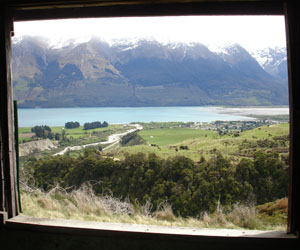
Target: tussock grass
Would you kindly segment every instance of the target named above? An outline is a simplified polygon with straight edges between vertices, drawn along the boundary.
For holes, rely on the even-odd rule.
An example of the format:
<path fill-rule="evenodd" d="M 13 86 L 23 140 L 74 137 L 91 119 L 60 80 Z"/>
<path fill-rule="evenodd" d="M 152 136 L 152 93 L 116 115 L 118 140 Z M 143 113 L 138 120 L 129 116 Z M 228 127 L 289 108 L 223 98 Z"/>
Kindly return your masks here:
<path fill-rule="evenodd" d="M 183 218 L 174 215 L 171 205 L 165 201 L 158 207 L 157 211 L 152 212 L 152 205 L 149 199 L 143 206 L 138 204 L 134 206 L 130 203 L 128 199 L 122 200 L 115 197 L 112 194 L 108 195 L 98 196 L 94 194 L 91 183 L 86 183 L 77 190 L 68 191 L 58 186 L 48 192 L 44 192 L 38 189 L 34 189 L 23 185 L 21 195 L 23 214 L 27 216 L 32 216 L 42 218 L 56 218 L 116 223 L 122 223 L 169 226 L 180 227 L 215 228 L 241 229 L 241 228 L 265 230 L 285 230 L 286 226 L 282 221 L 275 221 L 262 220 L 256 209 L 253 205 L 249 205 L 235 204 L 231 212 L 225 213 L 223 208 L 220 205 L 213 214 L 204 213 L 197 218 Z"/>
<path fill-rule="evenodd" d="M 238 225 L 244 228 L 253 229 L 258 228 L 262 228 L 262 226 L 263 226 L 261 222 L 257 217 L 255 206 L 251 205 L 245 206 L 247 205 L 239 204 L 235 204 L 233 209 L 228 215 L 229 219 L 236 225 Z"/>

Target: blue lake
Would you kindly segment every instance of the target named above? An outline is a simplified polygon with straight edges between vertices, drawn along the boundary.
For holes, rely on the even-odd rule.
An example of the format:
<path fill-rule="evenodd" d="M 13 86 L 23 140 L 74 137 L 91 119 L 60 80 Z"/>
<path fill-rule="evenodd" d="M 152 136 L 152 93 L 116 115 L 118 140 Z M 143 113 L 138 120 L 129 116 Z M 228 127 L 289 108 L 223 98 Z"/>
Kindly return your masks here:
<path fill-rule="evenodd" d="M 62 126 L 69 121 L 77 121 L 81 124 L 88 122 L 99 121 L 106 121 L 111 124 L 138 122 L 161 122 L 178 121 L 187 122 L 191 121 L 196 122 L 209 122 L 219 120 L 229 121 L 232 120 L 250 120 L 251 118 L 244 116 L 240 116 L 229 114 L 223 114 L 217 113 L 216 108 L 212 107 L 97 107 L 93 108 L 54 108 L 32 109 L 18 109 L 19 123 L 19 127 L 28 127 L 38 125 Z"/>

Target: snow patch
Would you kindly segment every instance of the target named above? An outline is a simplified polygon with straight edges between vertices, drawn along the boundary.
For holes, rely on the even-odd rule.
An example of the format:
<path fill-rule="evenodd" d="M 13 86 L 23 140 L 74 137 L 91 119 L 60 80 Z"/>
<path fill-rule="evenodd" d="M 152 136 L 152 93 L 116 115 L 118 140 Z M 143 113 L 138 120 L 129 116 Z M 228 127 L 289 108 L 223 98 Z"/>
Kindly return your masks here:
<path fill-rule="evenodd" d="M 280 48 L 277 47 L 273 48 L 265 48 L 261 50 L 251 51 L 250 50 L 250 55 L 257 60 L 257 61 L 260 65 L 262 67 L 265 69 L 271 66 L 274 68 L 284 61 L 287 60 L 286 52 L 286 48 Z"/>
<path fill-rule="evenodd" d="M 208 45 L 208 48 L 211 52 L 219 54 L 229 55 L 228 51 L 227 50 L 227 46 L 213 45 Z"/>
<path fill-rule="evenodd" d="M 58 49 L 66 47 L 70 47 L 71 46 L 75 47 L 80 44 L 88 42 L 92 39 L 91 38 L 90 36 L 87 36 L 85 37 L 69 39 L 58 39 L 54 38 L 49 40 L 49 48 L 54 49 Z"/>

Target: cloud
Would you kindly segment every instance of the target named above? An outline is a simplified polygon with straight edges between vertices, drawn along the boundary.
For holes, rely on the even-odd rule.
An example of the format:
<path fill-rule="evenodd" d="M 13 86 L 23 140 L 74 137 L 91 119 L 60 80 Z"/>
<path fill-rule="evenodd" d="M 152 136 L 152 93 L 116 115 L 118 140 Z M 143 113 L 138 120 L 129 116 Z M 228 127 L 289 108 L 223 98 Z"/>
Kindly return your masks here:
<path fill-rule="evenodd" d="M 268 47 L 285 47 L 285 25 L 283 16 L 182 16 L 178 17 L 137 17 L 115 18 L 73 19 L 42 21 L 26 22 L 15 22 L 15 33 L 16 37 L 27 35 L 42 36 L 47 37 L 55 41 L 59 41 L 71 39 L 79 39 L 84 40 L 92 36 L 98 36 L 109 41 L 116 39 L 146 38 L 150 37 L 160 41 L 169 41 L 192 42 L 196 41 L 207 45 L 211 44 L 238 43 L 249 50 L 253 50 Z"/>

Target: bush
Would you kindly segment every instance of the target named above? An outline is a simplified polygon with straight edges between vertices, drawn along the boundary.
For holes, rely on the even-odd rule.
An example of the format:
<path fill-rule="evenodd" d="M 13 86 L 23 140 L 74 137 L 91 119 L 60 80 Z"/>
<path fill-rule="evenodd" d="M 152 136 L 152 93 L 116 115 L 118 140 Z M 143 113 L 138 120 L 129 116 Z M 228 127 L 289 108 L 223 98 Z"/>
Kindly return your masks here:
<path fill-rule="evenodd" d="M 260 227 L 257 217 L 257 215 L 256 210 L 254 205 L 235 204 L 233 209 L 227 216 L 230 221 L 237 226 L 244 228 L 253 229 Z"/>
<path fill-rule="evenodd" d="M 122 137 L 120 143 L 123 146 L 131 146 L 145 144 L 146 142 L 137 132 L 136 130 L 135 132 L 129 133 Z"/>

